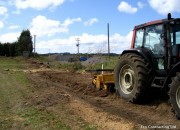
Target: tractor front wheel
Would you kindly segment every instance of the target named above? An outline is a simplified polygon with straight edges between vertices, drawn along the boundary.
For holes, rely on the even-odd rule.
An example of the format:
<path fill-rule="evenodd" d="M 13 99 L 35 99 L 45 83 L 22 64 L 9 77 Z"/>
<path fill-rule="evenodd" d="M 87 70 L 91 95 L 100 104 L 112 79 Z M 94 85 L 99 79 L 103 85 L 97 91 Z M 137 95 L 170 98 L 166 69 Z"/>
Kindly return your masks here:
<path fill-rule="evenodd" d="M 170 89 L 169 93 L 170 101 L 172 107 L 174 111 L 177 118 L 178 119 L 180 119 L 180 73 L 179 73 L 176 75 L 177 76 L 172 79 L 172 83 L 169 85 Z"/>

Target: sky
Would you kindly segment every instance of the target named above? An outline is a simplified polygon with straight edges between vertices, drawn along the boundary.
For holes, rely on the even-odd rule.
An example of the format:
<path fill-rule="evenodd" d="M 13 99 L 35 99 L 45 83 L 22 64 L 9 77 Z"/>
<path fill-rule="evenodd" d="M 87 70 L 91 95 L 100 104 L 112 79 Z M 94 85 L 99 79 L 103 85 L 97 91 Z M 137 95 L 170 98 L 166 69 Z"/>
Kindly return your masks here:
<path fill-rule="evenodd" d="M 0 0 L 0 42 L 2 43 L 11 42 L 9 43 L 16 42 L 22 31 L 27 29 L 30 30 L 34 43 L 34 36 L 36 36 L 35 51 L 40 54 L 49 53 L 65 53 L 63 52 L 77 53 L 77 39 L 79 39 L 79 53 L 108 53 L 108 48 L 107 25 L 109 22 L 110 48 L 110 52 L 120 54 L 124 50 L 130 48 L 132 33 L 134 26 L 137 25 L 154 20 L 162 19 L 166 18 L 169 12 L 173 15 L 171 17 L 180 18 L 180 0 Z"/>

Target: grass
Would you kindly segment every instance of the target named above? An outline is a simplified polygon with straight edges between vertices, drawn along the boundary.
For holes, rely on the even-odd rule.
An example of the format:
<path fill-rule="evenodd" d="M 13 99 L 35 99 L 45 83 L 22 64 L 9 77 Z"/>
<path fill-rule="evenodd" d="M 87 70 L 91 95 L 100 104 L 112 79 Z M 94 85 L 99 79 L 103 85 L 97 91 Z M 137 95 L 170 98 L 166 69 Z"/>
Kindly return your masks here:
<path fill-rule="evenodd" d="M 53 56 L 38 56 L 34 58 L 40 61 L 45 63 L 49 62 L 50 63 L 50 67 L 54 69 L 59 69 L 68 70 L 76 72 L 76 71 L 79 72 L 86 70 L 93 69 L 100 69 L 102 68 L 102 64 L 103 64 L 105 70 L 106 69 L 114 69 L 116 64 L 117 64 L 117 62 L 119 58 L 119 56 L 111 56 L 110 58 L 107 56 L 100 56 L 104 59 L 105 59 L 103 63 L 100 63 L 98 63 L 98 60 L 96 64 L 92 64 L 85 66 L 82 65 L 80 61 L 72 62 L 65 62 L 54 60 L 56 58 Z"/>
<path fill-rule="evenodd" d="M 102 68 L 102 64 L 103 64 L 105 70 L 106 69 L 114 69 L 116 64 L 117 64 L 117 62 L 119 58 L 120 57 L 116 56 L 110 57 L 110 60 L 109 57 L 105 56 L 102 58 L 105 58 L 105 62 L 104 63 L 96 63 L 98 64 L 93 65 L 86 69 L 101 69 Z"/>
<path fill-rule="evenodd" d="M 0 60 L 0 68 L 3 69 L 16 69 L 20 68 L 20 64 L 18 64 L 18 59 L 12 58 L 8 58 L 6 59 L 1 57 Z"/>
<path fill-rule="evenodd" d="M 43 129 L 50 130 L 54 129 L 53 130 L 57 129 L 70 130 L 70 127 L 65 124 L 60 120 L 59 116 L 58 116 L 51 112 L 44 110 L 40 110 L 36 108 L 26 108 L 28 109 L 24 109 L 18 112 L 18 114 L 20 117 L 26 119 L 23 121 L 23 125 L 26 126 L 31 126 L 32 129 L 36 129 L 38 130 Z"/>
<path fill-rule="evenodd" d="M 110 58 L 106 56 L 102 56 L 103 59 L 104 57 L 105 61 L 102 63 L 98 63 L 98 61 L 96 64 L 84 66 L 80 63 L 82 62 L 75 62 L 71 63 L 69 62 L 61 64 L 57 61 L 52 62 L 53 65 L 57 67 L 54 67 L 60 69 L 65 69 L 75 71 L 80 71 L 94 69 L 101 69 L 102 67 L 102 65 L 103 63 L 104 69 L 114 69 L 119 59 L 119 56 L 115 56 L 111 57 Z"/>
<path fill-rule="evenodd" d="M 41 129 L 46 130 L 57 129 L 69 130 L 70 128 L 62 122 L 60 120 L 58 116 L 54 114 L 47 111 L 43 111 L 35 108 L 35 106 L 29 107 L 27 107 L 23 106 L 24 99 L 31 93 L 31 83 L 28 79 L 26 74 L 20 71 L 11 71 L 12 68 L 12 70 L 21 68 L 21 63 L 19 58 L 8 58 L 0 57 L 0 110 L 0 130 L 7 130 L 15 128 L 16 129 L 28 129 L 39 130 Z M 5 70 L 8 69 L 10 70 Z"/>
<path fill-rule="evenodd" d="M 18 124 L 19 122 L 17 121 L 13 121 L 16 119 L 16 115 L 15 111 L 17 110 L 16 104 L 18 106 L 22 101 L 24 97 L 29 91 L 26 87 L 24 87 L 30 84 L 25 74 L 21 72 L 17 72 L 9 71 L 9 69 L 19 69 L 21 66 L 18 60 L 13 58 L 7 58 L 1 57 L 0 60 L 1 61 L 0 64 L 0 129 L 7 130 L 5 129 L 10 129 L 14 123 Z M 7 71 L 5 70 L 8 69 Z"/>
<path fill-rule="evenodd" d="M 97 130 L 97 128 L 93 126 L 92 126 L 85 122 L 82 118 L 81 118 L 76 119 L 80 122 L 82 122 L 80 127 L 85 130 Z"/>
<path fill-rule="evenodd" d="M 0 129 L 4 130 L 8 130 L 13 128 L 20 129 L 31 129 L 35 130 L 44 129 L 48 130 L 57 129 L 69 130 L 71 128 L 59 120 L 59 118 L 55 115 L 54 114 L 44 110 L 40 110 L 36 108 L 34 107 L 36 106 L 28 107 L 22 106 L 25 98 L 28 97 L 28 94 L 31 93 L 31 87 L 27 87 L 32 85 L 31 84 L 26 74 L 20 71 L 15 71 L 17 72 L 11 71 L 11 68 L 12 70 L 16 69 L 21 68 L 22 63 L 23 63 L 21 59 L 13 58 L 7 58 L 1 57 L 0 60 L 1 60 L 0 65 Z M 6 70 L 4 69 L 10 69 L 10 70 Z"/>
<path fill-rule="evenodd" d="M 13 58 L 0 57 L 0 130 L 18 129 L 29 130 L 68 130 L 72 129 L 68 124 L 64 122 L 63 118 L 72 118 L 72 115 L 66 114 L 67 117 L 63 117 L 55 112 L 47 111 L 47 109 L 38 109 L 38 107 L 33 105 L 28 106 L 24 105 L 29 97 L 31 96 L 33 89 L 31 86 L 34 85 L 29 80 L 27 74 L 21 71 L 10 71 L 13 70 L 17 70 L 22 68 L 23 66 L 23 58 L 19 57 Z M 82 120 L 80 125 L 79 123 L 79 128 L 81 128 L 84 130 L 96 130 L 96 128 L 91 126 L 83 120 Z M 78 63 L 76 67 L 81 67 Z M 65 105 L 62 109 L 66 109 Z M 78 121 L 75 116 L 74 119 Z M 44 56 L 43 58 L 40 60 L 44 60 Z M 70 67 L 73 67 L 73 63 L 72 66 Z"/>

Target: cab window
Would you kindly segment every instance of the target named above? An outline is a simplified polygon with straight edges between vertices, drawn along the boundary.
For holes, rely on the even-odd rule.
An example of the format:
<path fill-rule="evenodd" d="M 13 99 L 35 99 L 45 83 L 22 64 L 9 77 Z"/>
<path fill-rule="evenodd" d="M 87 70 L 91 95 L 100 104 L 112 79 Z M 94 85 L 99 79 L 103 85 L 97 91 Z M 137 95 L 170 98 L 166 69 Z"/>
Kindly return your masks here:
<path fill-rule="evenodd" d="M 144 47 L 148 48 L 149 49 L 155 54 L 160 54 L 160 55 L 164 54 L 164 41 L 161 36 L 163 35 L 163 26 L 161 25 L 152 25 L 154 26 L 150 26 L 146 28 L 145 33 L 145 40 Z"/>
<path fill-rule="evenodd" d="M 172 45 L 179 44 L 180 44 L 180 26 L 175 26 L 171 28 L 171 41 Z"/>
<path fill-rule="evenodd" d="M 144 29 L 140 29 L 136 31 L 135 44 L 135 48 L 142 47 L 143 41 Z"/>

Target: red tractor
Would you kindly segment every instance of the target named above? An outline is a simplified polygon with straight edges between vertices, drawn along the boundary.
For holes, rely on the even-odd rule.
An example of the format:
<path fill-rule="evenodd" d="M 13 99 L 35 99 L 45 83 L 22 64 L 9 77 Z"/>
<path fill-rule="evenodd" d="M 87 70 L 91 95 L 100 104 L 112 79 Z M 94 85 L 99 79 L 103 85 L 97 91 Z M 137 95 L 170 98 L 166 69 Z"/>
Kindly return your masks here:
<path fill-rule="evenodd" d="M 121 97 L 126 100 L 135 103 L 141 103 L 154 96 L 150 92 L 153 87 L 162 89 L 166 91 L 169 97 L 170 102 L 177 118 L 180 119 L 180 18 L 171 18 L 171 14 L 168 14 L 167 19 L 164 19 L 150 22 L 139 25 L 134 28 L 132 40 L 131 49 L 123 51 L 117 64 L 114 71 L 115 73 L 115 85 L 116 89 Z"/>

